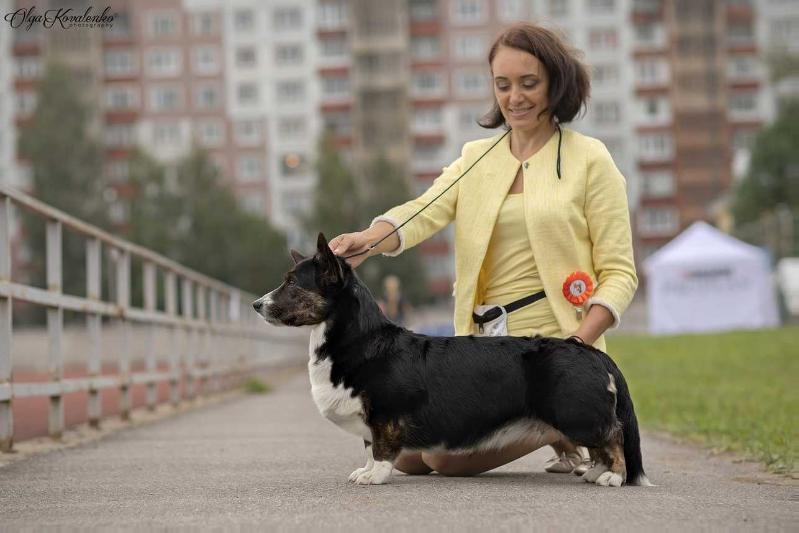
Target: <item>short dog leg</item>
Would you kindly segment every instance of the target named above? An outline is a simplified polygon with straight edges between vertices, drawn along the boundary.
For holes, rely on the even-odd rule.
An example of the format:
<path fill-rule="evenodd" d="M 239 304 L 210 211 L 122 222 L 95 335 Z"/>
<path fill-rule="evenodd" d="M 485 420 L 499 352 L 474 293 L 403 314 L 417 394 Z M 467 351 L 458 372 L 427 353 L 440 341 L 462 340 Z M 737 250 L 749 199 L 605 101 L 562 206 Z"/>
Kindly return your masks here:
<path fill-rule="evenodd" d="M 621 440 L 617 436 L 614 440 L 603 447 L 591 450 L 591 454 L 596 463 L 595 467 L 584 474 L 583 478 L 588 482 L 603 486 L 608 486 L 619 487 L 626 481 L 626 468 Z"/>
<path fill-rule="evenodd" d="M 358 477 L 366 472 L 371 470 L 374 465 L 374 460 L 371 448 L 372 446 L 371 442 L 364 440 L 364 443 L 366 458 L 367 461 L 365 466 L 357 469 L 350 474 L 349 479 L 350 482 L 355 482 Z"/>
<path fill-rule="evenodd" d="M 595 466 L 584 473 L 582 479 L 589 483 L 596 483 L 599 477 L 608 471 L 608 467 L 604 462 L 604 455 L 596 448 L 589 448 L 589 454 Z"/>
<path fill-rule="evenodd" d="M 378 435 L 375 439 L 372 446 L 368 448 L 373 457 L 374 463 L 371 469 L 362 473 L 355 479 L 355 483 L 361 485 L 371 485 L 384 484 L 389 481 L 393 468 L 393 464 L 400 452 L 401 448 L 385 440 Z"/>

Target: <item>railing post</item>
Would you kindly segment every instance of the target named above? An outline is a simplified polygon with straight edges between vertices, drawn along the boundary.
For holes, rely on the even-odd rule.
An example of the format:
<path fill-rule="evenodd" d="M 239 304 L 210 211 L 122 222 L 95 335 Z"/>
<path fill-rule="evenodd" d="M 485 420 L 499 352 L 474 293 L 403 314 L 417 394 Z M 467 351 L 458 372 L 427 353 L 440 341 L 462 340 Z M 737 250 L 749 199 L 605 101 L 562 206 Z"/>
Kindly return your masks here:
<path fill-rule="evenodd" d="M 0 297 L 0 452 L 11 452 L 13 447 L 13 422 L 11 384 L 12 356 L 11 351 L 12 325 L 12 299 L 7 297 Z M 0 197 L 0 282 L 11 282 L 11 200 L 7 197 Z"/>
<path fill-rule="evenodd" d="M 144 306 L 146 311 L 153 313 L 156 311 L 156 268 L 154 264 L 150 262 L 145 262 L 143 272 Z M 156 326 L 150 323 L 147 327 L 145 350 L 146 372 L 151 375 L 155 373 L 157 369 L 155 349 L 155 344 Z M 149 410 L 154 410 L 157 403 L 157 391 L 155 379 L 147 382 L 146 389 L 146 403 Z"/>
<path fill-rule="evenodd" d="M 119 356 L 118 365 L 120 385 L 120 415 L 123 420 L 129 420 L 132 406 L 131 395 L 130 354 L 130 326 L 126 316 L 130 303 L 130 255 L 128 251 L 119 249 L 119 253 L 116 268 L 116 281 L 117 299 L 120 315 L 119 323 L 121 327 L 122 339 L 119 349 Z"/>
<path fill-rule="evenodd" d="M 196 289 L 196 304 L 197 318 L 201 325 L 196 331 L 196 347 L 197 357 L 196 366 L 201 367 L 202 373 L 197 388 L 199 394 L 207 392 L 208 382 L 207 369 L 207 358 L 208 354 L 207 345 L 207 331 L 208 324 L 206 320 L 206 290 L 204 286 L 197 284 Z"/>
<path fill-rule="evenodd" d="M 95 237 L 86 241 L 86 263 L 87 299 L 91 301 L 101 301 L 101 241 Z M 101 374 L 102 328 L 102 315 L 98 313 L 87 313 L 86 319 L 89 342 L 88 365 L 88 374 L 90 378 L 98 378 Z M 88 409 L 89 423 L 91 427 L 99 428 L 102 415 L 102 408 L 100 390 L 93 386 L 89 388 Z"/>
<path fill-rule="evenodd" d="M 60 221 L 48 220 L 46 224 L 46 272 L 47 290 L 53 293 L 60 294 L 62 290 L 62 226 Z M 49 343 L 49 367 L 51 379 L 60 386 L 64 376 L 64 364 L 62 346 L 63 324 L 63 308 L 59 305 L 47 308 L 47 323 Z M 49 434 L 54 439 L 59 439 L 63 436 L 64 424 L 64 414 L 63 393 L 60 389 L 49 397 Z"/>
<path fill-rule="evenodd" d="M 218 393 L 221 389 L 221 374 L 220 376 L 221 367 L 219 364 L 219 350 L 218 333 L 215 328 L 218 326 L 218 317 L 219 295 L 218 291 L 211 289 L 209 299 L 209 326 L 208 331 L 209 338 L 208 355 L 210 368 L 214 371 L 211 376 L 211 390 Z"/>
<path fill-rule="evenodd" d="M 195 369 L 194 338 L 195 328 L 187 323 L 193 318 L 193 301 L 192 284 L 191 280 L 184 278 L 182 281 L 182 291 L 183 303 L 182 308 L 183 316 L 186 321 L 184 342 L 187 383 L 187 397 L 194 400 L 195 394 Z"/>
<path fill-rule="evenodd" d="M 170 373 L 170 400 L 173 406 L 178 406 L 181 397 L 180 384 L 180 357 L 179 326 L 174 325 L 170 327 L 170 352 L 169 363 Z M 176 274 L 172 271 L 167 271 L 165 275 L 165 284 L 166 300 L 165 305 L 167 315 L 173 318 L 177 317 L 177 285 Z"/>

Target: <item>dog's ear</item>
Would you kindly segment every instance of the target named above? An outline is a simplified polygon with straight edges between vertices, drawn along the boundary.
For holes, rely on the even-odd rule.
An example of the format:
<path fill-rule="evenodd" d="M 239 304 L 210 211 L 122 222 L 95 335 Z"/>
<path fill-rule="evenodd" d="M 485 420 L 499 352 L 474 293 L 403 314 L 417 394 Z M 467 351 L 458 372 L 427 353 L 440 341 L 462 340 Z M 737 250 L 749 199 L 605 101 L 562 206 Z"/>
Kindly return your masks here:
<path fill-rule="evenodd" d="M 305 259 L 307 259 L 301 253 L 291 248 L 290 253 L 290 254 L 295 265 L 296 264 L 300 262 Z"/>
<path fill-rule="evenodd" d="M 343 270 L 337 257 L 330 248 L 325 236 L 320 231 L 317 241 L 317 250 L 320 261 L 320 265 L 322 268 L 322 273 L 321 277 L 324 284 L 333 285 L 341 283 L 344 278 Z"/>

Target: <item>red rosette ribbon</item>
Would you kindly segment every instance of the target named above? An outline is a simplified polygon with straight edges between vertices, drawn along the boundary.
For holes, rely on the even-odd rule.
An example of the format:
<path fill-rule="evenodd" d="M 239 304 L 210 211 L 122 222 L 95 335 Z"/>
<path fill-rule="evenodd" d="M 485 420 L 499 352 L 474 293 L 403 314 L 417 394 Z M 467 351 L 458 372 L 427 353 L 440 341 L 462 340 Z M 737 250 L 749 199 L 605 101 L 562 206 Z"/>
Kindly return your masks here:
<path fill-rule="evenodd" d="M 565 298 L 571 303 L 576 306 L 580 306 L 589 299 L 593 292 L 593 283 L 589 275 L 582 271 L 578 271 L 572 273 L 568 276 L 563 284 L 562 291 Z"/>

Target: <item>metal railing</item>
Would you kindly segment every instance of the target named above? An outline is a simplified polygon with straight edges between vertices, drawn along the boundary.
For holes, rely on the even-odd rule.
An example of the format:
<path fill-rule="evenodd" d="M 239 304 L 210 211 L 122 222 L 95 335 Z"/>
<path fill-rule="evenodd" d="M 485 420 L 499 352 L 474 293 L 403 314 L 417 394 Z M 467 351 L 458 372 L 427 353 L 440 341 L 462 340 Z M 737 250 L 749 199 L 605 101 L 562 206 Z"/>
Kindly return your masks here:
<path fill-rule="evenodd" d="M 175 404 L 205 392 L 217 391 L 239 385 L 269 351 L 274 336 L 258 319 L 250 306 L 254 296 L 185 267 L 148 249 L 118 238 L 12 188 L 0 185 L 0 451 L 11 451 L 14 442 L 13 399 L 31 396 L 49 396 L 49 435 L 59 439 L 64 429 L 64 395 L 76 391 L 87 391 L 88 422 L 98 428 L 103 414 L 101 390 L 115 388 L 120 394 L 119 414 L 127 420 L 133 407 L 131 389 L 135 384 L 146 386 L 146 406 L 152 409 L 158 403 L 157 384 L 168 382 L 170 401 Z M 25 382 L 12 381 L 12 303 L 15 299 L 46 308 L 49 382 Z M 46 221 L 46 289 L 15 282 L 12 278 L 12 211 L 19 207 Z M 83 297 L 62 293 L 62 234 L 65 228 L 86 238 L 86 291 Z M 65 378 L 62 342 L 65 310 L 84 314 L 88 348 L 85 355 L 86 377 Z M 102 337 L 104 320 L 112 319 L 121 329 L 123 341 L 115 346 L 115 372 L 111 375 L 102 369 L 103 356 Z M 116 255 L 114 270 L 115 302 L 103 301 L 101 295 L 101 259 L 103 247 Z M 144 370 L 134 373 L 131 364 L 131 330 L 134 325 L 144 330 Z M 131 306 L 131 258 L 142 262 L 143 306 Z M 153 345 L 157 333 L 165 335 L 169 346 L 167 361 L 158 361 Z M 164 277 L 158 284 L 159 273 Z"/>

